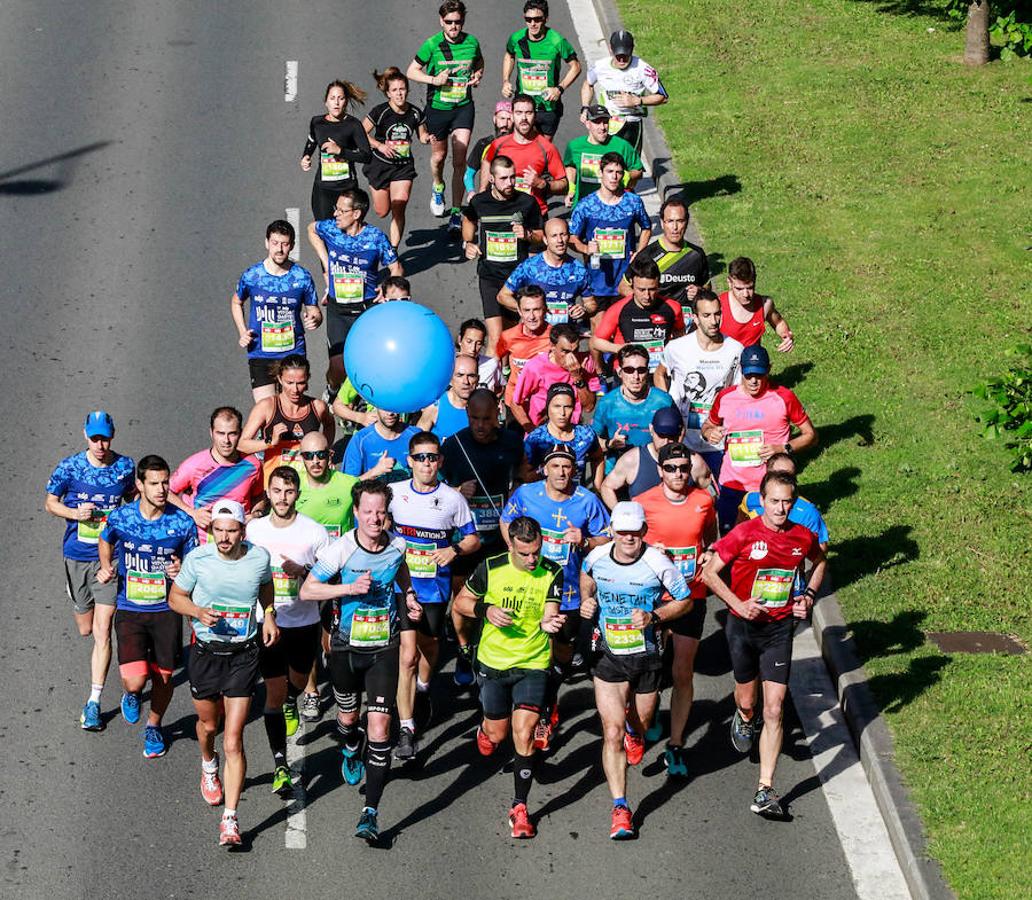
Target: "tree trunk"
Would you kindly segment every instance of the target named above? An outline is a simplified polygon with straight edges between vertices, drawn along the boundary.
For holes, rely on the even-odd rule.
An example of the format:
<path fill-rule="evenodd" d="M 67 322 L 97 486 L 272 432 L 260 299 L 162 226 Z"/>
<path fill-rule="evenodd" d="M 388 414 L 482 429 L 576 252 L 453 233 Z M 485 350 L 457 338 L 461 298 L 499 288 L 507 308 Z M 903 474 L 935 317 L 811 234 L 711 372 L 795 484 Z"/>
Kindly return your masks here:
<path fill-rule="evenodd" d="M 989 0 L 972 0 L 968 7 L 964 57 L 964 62 L 969 65 L 985 65 L 989 60 L 989 19 L 990 15 Z"/>

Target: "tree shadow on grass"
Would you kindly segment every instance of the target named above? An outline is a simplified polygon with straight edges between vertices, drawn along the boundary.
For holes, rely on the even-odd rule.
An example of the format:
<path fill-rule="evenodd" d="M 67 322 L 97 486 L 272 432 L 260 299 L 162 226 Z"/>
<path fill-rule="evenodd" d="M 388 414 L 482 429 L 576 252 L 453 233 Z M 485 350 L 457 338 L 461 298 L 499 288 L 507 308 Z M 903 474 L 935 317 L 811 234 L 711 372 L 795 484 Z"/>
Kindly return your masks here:
<path fill-rule="evenodd" d="M 829 563 L 836 588 L 845 587 L 868 575 L 908 563 L 918 558 L 920 551 L 917 542 L 910 537 L 912 526 L 905 524 L 898 524 L 885 529 L 880 534 L 862 536 L 832 543 Z"/>
<path fill-rule="evenodd" d="M 873 5 L 878 12 L 888 14 L 907 17 L 926 16 L 940 19 L 953 29 L 959 28 L 961 24 L 948 18 L 945 14 L 946 4 L 940 0 L 853 0 L 868 5 Z"/>
<path fill-rule="evenodd" d="M 848 466 L 840 469 L 831 474 L 826 480 L 812 483 L 808 482 L 800 485 L 800 494 L 815 504 L 822 513 L 826 513 L 835 502 L 856 494 L 859 488 L 856 479 L 862 474 L 862 470 L 854 466 Z"/>
<path fill-rule="evenodd" d="M 846 440 L 852 439 L 856 446 L 868 447 L 874 444 L 873 427 L 875 419 L 874 414 L 864 414 L 851 417 L 839 423 L 817 427 L 819 443 L 811 454 L 803 454 L 812 458 L 818 457 L 824 452 L 836 444 Z"/>
<path fill-rule="evenodd" d="M 742 186 L 737 175 L 729 174 L 702 181 L 687 181 L 667 185 L 662 193 L 665 201 L 678 193 L 691 206 L 708 198 L 730 196 L 741 192 Z M 662 173 L 666 172 L 669 167 L 669 159 L 658 159 L 653 162 L 653 169 L 658 184 Z"/>

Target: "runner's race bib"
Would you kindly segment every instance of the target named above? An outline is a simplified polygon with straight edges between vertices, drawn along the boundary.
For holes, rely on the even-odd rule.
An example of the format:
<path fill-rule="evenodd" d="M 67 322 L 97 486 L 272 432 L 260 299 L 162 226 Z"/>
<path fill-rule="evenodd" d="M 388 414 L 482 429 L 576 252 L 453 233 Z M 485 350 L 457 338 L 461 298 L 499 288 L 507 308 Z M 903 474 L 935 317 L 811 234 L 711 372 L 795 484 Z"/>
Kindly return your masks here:
<path fill-rule="evenodd" d="M 697 546 L 692 546 L 685 548 L 667 548 L 667 552 L 674 564 L 686 581 L 690 582 L 695 577 L 696 569 Z"/>
<path fill-rule="evenodd" d="M 570 545 L 565 539 L 563 532 L 542 528 L 543 540 L 542 555 L 560 565 L 564 565 L 569 561 Z"/>
<path fill-rule="evenodd" d="M 646 646 L 643 630 L 632 626 L 630 616 L 604 616 L 603 621 L 606 646 L 612 654 L 618 656 L 645 652 Z"/>
<path fill-rule="evenodd" d="M 536 60 L 526 60 L 520 59 L 518 63 L 522 92 L 534 97 L 539 96 L 550 86 L 548 82 L 551 67 L 549 63 Z"/>
<path fill-rule="evenodd" d="M 297 578 L 290 576 L 280 566 L 273 566 L 272 570 L 274 594 L 274 602 L 277 607 L 289 605 L 297 601 L 299 596 L 299 582 Z"/>
<path fill-rule="evenodd" d="M 524 174 L 518 174 L 515 179 L 515 188 L 519 191 L 528 194 L 532 194 L 533 188 L 531 181 L 526 178 Z"/>
<path fill-rule="evenodd" d="M 648 352 L 649 372 L 654 372 L 658 367 L 662 361 L 662 354 L 664 347 L 664 343 L 663 339 L 652 338 L 640 342 Z"/>
<path fill-rule="evenodd" d="M 91 515 L 89 519 L 77 522 L 77 539 L 81 542 L 89 544 L 98 544 L 100 534 L 106 525 L 107 518 L 112 510 L 103 510 L 94 508 L 91 512 Z"/>
<path fill-rule="evenodd" d="M 365 278 L 363 272 L 333 272 L 332 279 L 335 299 L 339 303 L 344 303 L 348 304 L 361 302 L 364 298 Z"/>
<path fill-rule="evenodd" d="M 411 578 L 416 579 L 434 579 L 437 575 L 438 567 L 432 555 L 437 549 L 431 545 L 406 542 L 406 560 Z"/>
<path fill-rule="evenodd" d="M 320 151 L 320 173 L 322 182 L 334 182 L 344 180 L 348 180 L 351 176 L 349 162 L 325 151 Z"/>
<path fill-rule="evenodd" d="M 751 592 L 751 597 L 755 598 L 758 604 L 768 609 L 784 608 L 790 601 L 792 587 L 794 580 L 795 570 L 771 568 L 772 569 L 760 569 L 755 576 Z"/>
<path fill-rule="evenodd" d="M 579 172 L 581 179 L 596 182 L 600 182 L 600 162 L 602 155 L 601 153 L 586 152 L 581 155 Z"/>
<path fill-rule="evenodd" d="M 239 603 L 231 601 L 217 601 L 211 604 L 211 609 L 219 616 L 219 620 L 211 629 L 212 634 L 230 641 L 246 639 L 250 633 L 253 605 Z"/>
<path fill-rule="evenodd" d="M 460 104 L 466 101 L 468 87 L 472 65 L 470 62 L 453 62 L 444 66 L 449 72 L 449 80 L 438 89 L 438 98 L 441 102 L 449 104 Z"/>
<path fill-rule="evenodd" d="M 735 431 L 728 434 L 726 438 L 726 447 L 732 464 L 741 467 L 755 467 L 761 465 L 762 461 L 759 455 L 759 450 L 763 443 L 763 430 L 758 430 Z"/>
<path fill-rule="evenodd" d="M 565 300 L 551 299 L 546 299 L 546 322 L 550 325 L 562 324 L 569 322 L 569 302 Z"/>
<path fill-rule="evenodd" d="M 393 150 L 396 159 L 411 159 L 411 142 L 408 140 L 395 140 L 389 139 L 384 143 Z"/>
<path fill-rule="evenodd" d="M 323 527 L 325 527 L 329 537 L 332 539 L 336 539 L 341 536 L 342 526 L 340 525 L 327 525 Z"/>
<path fill-rule="evenodd" d="M 166 580 L 163 572 L 151 572 L 129 569 L 126 574 L 125 591 L 127 601 L 138 606 L 149 606 L 158 605 L 166 601 Z"/>
<path fill-rule="evenodd" d="M 263 321 L 261 325 L 261 335 L 260 344 L 262 352 L 281 352 L 293 350 L 295 343 L 295 335 L 293 321 L 277 321 L 273 322 Z"/>
<path fill-rule="evenodd" d="M 494 495 L 475 495 L 469 499 L 469 506 L 478 532 L 493 532 L 499 530 L 500 512 L 505 500 L 501 494 Z"/>
<path fill-rule="evenodd" d="M 509 263 L 517 261 L 518 239 L 512 232 L 485 231 L 486 260 L 493 262 Z"/>
<path fill-rule="evenodd" d="M 389 611 L 386 606 L 376 608 L 365 608 L 357 610 L 352 614 L 349 642 L 351 647 L 359 649 L 371 649 L 386 646 L 390 639 L 390 624 Z"/>
<path fill-rule="evenodd" d="M 623 259 L 626 254 L 626 248 L 627 234 L 626 230 L 618 228 L 596 228 L 594 238 L 598 245 L 600 257 L 615 259 Z"/>

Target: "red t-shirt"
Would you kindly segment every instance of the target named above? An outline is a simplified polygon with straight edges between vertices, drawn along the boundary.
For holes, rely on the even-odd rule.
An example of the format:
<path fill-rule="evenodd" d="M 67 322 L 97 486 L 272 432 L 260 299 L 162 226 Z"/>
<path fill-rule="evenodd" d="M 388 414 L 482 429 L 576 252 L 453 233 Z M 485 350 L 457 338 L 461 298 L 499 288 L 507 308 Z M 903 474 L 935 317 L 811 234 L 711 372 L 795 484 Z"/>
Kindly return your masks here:
<path fill-rule="evenodd" d="M 701 572 L 697 562 L 703 550 L 704 535 L 716 519 L 715 507 L 712 498 L 707 491 L 697 487 L 690 489 L 685 499 L 676 503 L 668 500 L 661 483 L 637 496 L 635 500 L 643 506 L 647 526 L 646 539 L 649 544 L 662 544 L 666 553 L 670 557 L 689 585 L 693 599 L 705 599 L 708 589 L 698 576 Z"/>
<path fill-rule="evenodd" d="M 763 297 L 759 308 L 746 323 L 740 323 L 734 317 L 731 310 L 729 292 L 725 291 L 720 297 L 722 317 L 720 330 L 723 335 L 739 341 L 745 347 L 760 344 L 765 333 L 766 325 L 767 300 Z"/>
<path fill-rule="evenodd" d="M 490 162 L 499 154 L 512 159 L 515 169 L 517 189 L 530 194 L 537 200 L 543 217 L 547 217 L 547 199 L 543 190 L 531 189 L 523 175 L 529 167 L 538 177 L 547 173 L 553 180 L 566 178 L 566 172 L 560 154 L 549 139 L 541 135 L 526 143 L 519 142 L 512 133 L 495 139 L 488 147 L 484 154 L 484 159 Z"/>
<path fill-rule="evenodd" d="M 653 371 L 658 367 L 663 347 L 673 336 L 684 332 L 685 324 L 680 304 L 668 298 L 659 298 L 661 302 L 649 310 L 643 309 L 633 302 L 633 297 L 629 296 L 616 302 L 605 311 L 594 334 L 601 339 L 620 345 L 631 343 L 643 345 L 649 354 L 649 368 Z"/>
<path fill-rule="evenodd" d="M 509 355 L 510 373 L 505 392 L 505 402 L 512 406 L 514 390 L 520 374 L 528 361 L 551 346 L 549 338 L 551 326 L 547 324 L 541 335 L 527 335 L 521 323 L 502 332 L 495 349 L 496 356 L 501 360 L 507 355 Z"/>
<path fill-rule="evenodd" d="M 714 545 L 714 550 L 723 562 L 731 567 L 731 589 L 741 601 L 756 597 L 766 612 L 758 621 L 772 621 L 784 619 L 792 615 L 792 588 L 796 573 L 804 560 L 815 556 L 819 548 L 815 534 L 803 526 L 793 523 L 785 531 L 776 531 L 768 527 L 761 516 L 739 524 Z"/>

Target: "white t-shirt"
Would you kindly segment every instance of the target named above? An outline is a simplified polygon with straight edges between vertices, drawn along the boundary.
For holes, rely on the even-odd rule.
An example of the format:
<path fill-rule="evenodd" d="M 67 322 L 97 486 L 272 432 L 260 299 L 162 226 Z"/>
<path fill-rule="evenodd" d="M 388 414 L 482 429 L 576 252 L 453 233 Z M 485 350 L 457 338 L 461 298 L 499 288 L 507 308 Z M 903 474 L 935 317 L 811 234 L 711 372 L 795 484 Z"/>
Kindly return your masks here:
<path fill-rule="evenodd" d="M 478 386 L 486 388 L 497 394 L 502 386 L 502 373 L 500 360 L 496 357 L 481 354 L 478 361 Z"/>
<path fill-rule="evenodd" d="M 662 349 L 661 360 L 670 377 L 669 392 L 685 420 L 686 431 L 685 442 L 689 448 L 697 452 L 712 452 L 722 449 L 723 442 L 714 446 L 701 438 L 700 430 L 719 391 L 741 381 L 740 357 L 744 348 L 739 341 L 725 337 L 720 347 L 713 352 L 705 352 L 700 348 L 697 331 L 673 340 Z"/>
<path fill-rule="evenodd" d="M 277 624 L 281 627 L 294 628 L 313 624 L 319 621 L 319 603 L 299 600 L 298 593 L 303 578 L 289 578 L 282 570 L 283 559 L 287 558 L 300 565 L 311 567 L 315 563 L 317 554 L 331 542 L 325 527 L 300 512 L 289 526 L 277 527 L 272 524 L 271 516 L 253 519 L 247 524 L 247 540 L 269 551 L 272 566 Z"/>
<path fill-rule="evenodd" d="M 610 132 L 614 133 L 626 122 L 636 122 L 642 120 L 648 113 L 646 106 L 623 107 L 610 98 L 613 94 L 627 93 L 637 96 L 644 96 L 654 94 L 666 94 L 656 70 L 635 54 L 626 68 L 622 69 L 615 67 L 612 57 L 607 57 L 591 66 L 587 75 L 588 85 L 597 86 L 598 101 L 605 105 L 611 116 Z"/>

